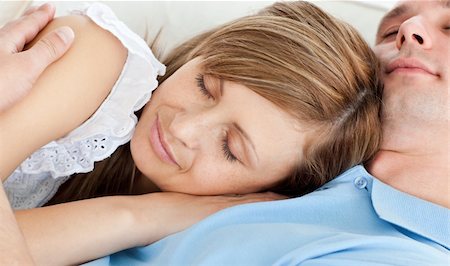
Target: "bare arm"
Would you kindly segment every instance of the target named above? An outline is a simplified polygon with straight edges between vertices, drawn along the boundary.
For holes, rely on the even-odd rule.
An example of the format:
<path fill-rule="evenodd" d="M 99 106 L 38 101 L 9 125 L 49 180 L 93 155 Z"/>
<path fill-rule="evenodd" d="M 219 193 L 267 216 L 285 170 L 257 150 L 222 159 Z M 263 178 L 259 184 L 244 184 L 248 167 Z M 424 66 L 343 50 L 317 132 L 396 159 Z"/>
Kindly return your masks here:
<path fill-rule="evenodd" d="M 120 74 L 127 56 L 127 52 L 118 39 L 108 32 L 99 27 L 87 17 L 81 16 L 69 16 L 54 19 L 38 36 L 31 45 L 43 35 L 56 28 L 64 25 L 69 26 L 74 30 L 76 37 L 70 50 L 59 60 L 46 69 L 36 82 L 31 91 L 25 98 L 6 111 L 0 114 L 0 176 L 4 180 L 30 154 L 47 143 L 63 136 L 81 124 L 92 115 L 109 93 Z"/>
<path fill-rule="evenodd" d="M 25 44 L 34 38 L 39 32 L 45 26 L 52 20 L 55 10 L 51 5 L 46 4 L 39 7 L 34 7 L 27 10 L 24 15 L 0 28 L 0 73 L 2 77 L 0 80 L 0 113 L 8 109 L 25 96 L 39 76 L 50 64 L 60 58 L 69 47 L 73 39 L 73 31 L 67 27 L 52 31 L 44 36 L 30 49 L 24 52 L 23 49 Z M 29 252 L 27 246 L 5 193 L 2 185 L 0 182 L 0 265 L 33 265 L 33 261 Z M 30 64 L 27 62 L 35 58 L 39 58 L 40 60 Z"/>
<path fill-rule="evenodd" d="M 34 262 L 38 265 L 75 265 L 124 249 L 137 245 L 135 233 L 137 221 L 131 210 L 132 197 L 101 197 L 103 198 L 92 199 L 21 211 L 15 213 L 18 225 L 23 233 Z"/>
<path fill-rule="evenodd" d="M 95 111 L 111 89 L 120 72 L 126 57 L 126 51 L 113 36 L 97 27 L 88 18 L 71 16 L 54 20 L 35 38 L 31 45 L 35 43 L 48 33 L 60 26 L 71 26 L 78 35 L 71 50 L 59 60 L 46 69 L 34 85 L 30 93 L 22 100 L 0 114 L 0 176 L 2 181 L 32 152 L 52 140 L 61 137 L 84 121 Z M 17 223 L 3 189 L 0 184 L 0 244 L 1 264 L 10 265 L 32 265 L 32 261 Z M 48 44 L 49 38 L 39 43 L 41 52 L 46 52 L 45 44 L 50 48 L 55 46 Z M 32 82 L 29 77 L 22 77 L 12 76 L 13 80 L 18 78 L 21 83 Z M 27 60 L 42 60 L 47 56 L 29 56 Z M 53 51 L 48 57 L 54 57 L 62 51 Z M 99 67 L 103 63 L 107 64 L 108 68 Z M 29 61 L 23 60 L 21 67 Z M 42 62 L 36 63 L 30 65 L 42 65 Z"/>
<path fill-rule="evenodd" d="M 17 212 L 16 216 L 34 260 L 39 265 L 69 265 L 78 264 L 128 248 L 149 244 L 171 234 L 182 230 L 221 209 L 239 204 L 278 199 L 282 197 L 271 193 L 251 194 L 240 197 L 218 196 L 196 196 L 177 193 L 164 192 L 137 196 L 119 196 L 98 198 Z"/>
<path fill-rule="evenodd" d="M 1 224 L 0 229 L 0 265 L 33 265 L 33 261 L 30 255 L 20 229 L 19 228 L 8 200 L 5 193 L 2 185 L 0 183 L 0 220 Z"/>
<path fill-rule="evenodd" d="M 173 193 L 155 193 L 147 195 L 126 197 L 122 196 L 99 198 L 16 212 L 16 218 L 25 238 L 34 261 L 39 265 L 61 265 L 76 264 L 109 254 L 126 248 L 148 244 L 177 231 L 182 230 L 210 214 L 227 207 L 243 203 L 275 199 L 279 197 L 269 194 L 255 194 L 237 198 L 231 197 L 202 197 Z M 81 17 L 70 17 L 55 20 L 51 27 L 56 27 L 62 24 L 71 26 L 75 32 L 76 39 L 69 53 L 45 72 L 28 97 L 0 117 L 0 154 L 15 157 L 1 163 L 2 179 L 30 153 L 51 140 L 62 136 L 87 119 L 98 107 L 109 92 L 121 71 L 127 53 L 114 37 L 95 26 L 88 19 Z"/>

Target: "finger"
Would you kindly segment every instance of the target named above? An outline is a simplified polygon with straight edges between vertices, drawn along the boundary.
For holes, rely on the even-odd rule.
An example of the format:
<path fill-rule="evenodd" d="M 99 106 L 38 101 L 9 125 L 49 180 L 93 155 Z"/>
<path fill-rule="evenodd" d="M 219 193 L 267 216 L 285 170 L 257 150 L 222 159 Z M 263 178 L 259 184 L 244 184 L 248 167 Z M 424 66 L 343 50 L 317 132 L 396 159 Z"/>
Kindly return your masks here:
<path fill-rule="evenodd" d="M 68 50 L 72 43 L 74 38 L 74 32 L 70 27 L 64 26 L 52 31 L 46 35 L 41 39 L 32 47 L 26 51 L 21 53 L 20 56 L 24 57 L 25 62 L 29 62 L 30 69 L 32 78 L 31 82 L 34 82 L 37 78 L 45 69 L 45 68 L 58 59 Z"/>
<path fill-rule="evenodd" d="M 25 44 L 32 40 L 48 23 L 53 18 L 55 11 L 54 7 L 49 4 L 44 4 L 37 9 L 22 17 L 5 25 L 4 27 L 0 29 L 0 50 L 12 53 L 16 53 L 22 50 Z"/>
<path fill-rule="evenodd" d="M 28 15 L 29 15 L 36 11 L 41 10 L 45 12 L 50 12 L 50 13 L 55 11 L 55 10 L 54 6 L 50 3 L 45 3 L 39 6 L 32 6 L 28 7 L 22 15 L 22 17 Z"/>
<path fill-rule="evenodd" d="M 25 11 L 22 15 L 22 17 L 30 14 L 33 12 L 34 12 L 40 7 L 38 6 L 32 6 L 28 8 L 27 7 L 27 11 L 26 9 Z"/>

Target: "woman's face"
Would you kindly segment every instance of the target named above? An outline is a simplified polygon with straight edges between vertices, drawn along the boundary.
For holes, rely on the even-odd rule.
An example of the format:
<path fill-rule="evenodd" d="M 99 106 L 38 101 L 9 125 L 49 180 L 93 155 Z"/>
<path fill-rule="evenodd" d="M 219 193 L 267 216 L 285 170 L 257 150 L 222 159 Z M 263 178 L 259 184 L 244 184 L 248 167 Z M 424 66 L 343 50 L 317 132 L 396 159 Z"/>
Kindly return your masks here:
<path fill-rule="evenodd" d="M 131 144 L 132 156 L 139 170 L 163 191 L 174 191 L 192 194 L 205 195 L 254 192 L 269 188 L 286 176 L 301 159 L 306 133 L 299 123 L 285 111 L 243 85 L 203 75 L 200 58 L 196 58 L 187 63 L 161 84 L 153 94 L 150 102 L 145 108 L 137 125 Z"/>

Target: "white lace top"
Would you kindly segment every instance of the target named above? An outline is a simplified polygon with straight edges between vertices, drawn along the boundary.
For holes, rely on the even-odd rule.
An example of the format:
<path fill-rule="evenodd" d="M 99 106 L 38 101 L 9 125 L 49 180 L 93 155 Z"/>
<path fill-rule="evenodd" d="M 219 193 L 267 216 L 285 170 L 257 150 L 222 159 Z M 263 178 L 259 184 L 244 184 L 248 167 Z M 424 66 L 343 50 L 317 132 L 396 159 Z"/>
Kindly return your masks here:
<path fill-rule="evenodd" d="M 109 95 L 94 114 L 87 121 L 64 137 L 49 143 L 28 157 L 7 179 L 4 184 L 5 190 L 13 209 L 24 209 L 42 206 L 53 197 L 60 185 L 66 181 L 69 175 L 76 173 L 85 173 L 93 170 L 94 162 L 102 160 L 108 157 L 121 145 L 128 142 L 131 138 L 137 121 L 134 111 L 141 109 L 149 100 L 152 92 L 157 86 L 156 75 L 164 75 L 165 67 L 154 56 L 145 42 L 116 17 L 108 7 L 100 3 L 88 4 L 84 8 L 71 11 L 72 14 L 82 14 L 88 16 L 98 25 L 115 35 L 128 50 L 128 55 L 121 73 Z"/>

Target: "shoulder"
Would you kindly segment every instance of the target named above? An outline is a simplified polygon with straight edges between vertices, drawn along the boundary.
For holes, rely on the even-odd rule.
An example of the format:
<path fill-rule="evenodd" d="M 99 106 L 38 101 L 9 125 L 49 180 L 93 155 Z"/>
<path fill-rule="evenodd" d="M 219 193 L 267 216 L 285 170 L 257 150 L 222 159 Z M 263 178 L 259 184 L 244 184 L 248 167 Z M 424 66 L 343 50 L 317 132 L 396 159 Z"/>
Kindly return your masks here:
<path fill-rule="evenodd" d="M 99 26 L 88 17 L 84 15 L 71 15 L 69 16 L 57 17 L 50 22 L 37 36 L 28 46 L 29 47 L 33 45 L 43 36 L 49 32 L 61 26 L 68 26 L 72 28 L 75 33 L 75 39 L 73 44 L 69 51 L 58 61 L 68 61 L 76 56 L 81 56 L 86 57 L 90 54 L 92 60 L 102 56 L 108 57 L 110 61 L 124 61 L 127 51 L 121 43 L 113 34 Z"/>
<path fill-rule="evenodd" d="M 46 69 L 34 84 L 29 94 L 22 100 L 0 115 L 0 143 L 2 147 L 1 157 L 8 157 L 8 162 L 3 162 L 2 166 L 6 169 L 13 169 L 34 151 L 48 143 L 64 136 L 87 120 L 96 111 L 112 90 L 124 67 L 127 57 L 127 50 L 114 35 L 100 27 L 87 17 L 80 15 L 74 15 L 65 17 L 56 18 L 29 44 L 24 48 L 29 48 L 47 33 L 63 25 L 71 27 L 75 33 L 75 39 L 68 52 L 48 67 Z"/>
<path fill-rule="evenodd" d="M 110 92 L 121 73 L 127 57 L 127 50 L 115 36 L 97 25 L 88 17 L 81 15 L 72 15 L 53 19 L 29 46 L 31 46 L 47 33 L 61 26 L 69 26 L 74 30 L 75 34 L 74 42 L 66 54 L 46 69 L 35 84 L 32 91 L 26 100 L 28 109 L 32 110 L 33 106 L 47 113 L 48 118 L 60 123 L 58 128 L 50 138 L 54 139 L 62 136 L 81 124 L 94 113 Z"/>
<path fill-rule="evenodd" d="M 75 38 L 73 43 L 67 53 L 57 61 L 48 67 L 35 85 L 36 86 L 51 86 L 56 83 L 63 83 L 67 86 L 71 86 L 71 81 L 77 81 L 73 85 L 82 91 L 84 87 L 95 88 L 98 93 L 90 96 L 96 96 L 100 97 L 105 96 L 111 89 L 121 72 L 127 56 L 127 50 L 115 36 L 108 31 L 95 24 L 91 19 L 83 15 L 72 15 L 63 17 L 56 18 L 50 22 L 47 26 L 29 45 L 31 46 L 49 32 L 61 26 L 68 26 L 72 28 L 75 33 Z M 47 78 L 51 78 L 53 82 L 47 82 Z"/>

